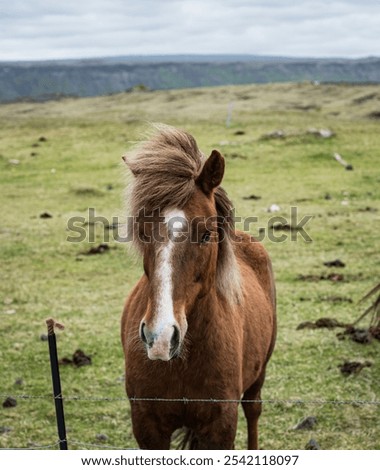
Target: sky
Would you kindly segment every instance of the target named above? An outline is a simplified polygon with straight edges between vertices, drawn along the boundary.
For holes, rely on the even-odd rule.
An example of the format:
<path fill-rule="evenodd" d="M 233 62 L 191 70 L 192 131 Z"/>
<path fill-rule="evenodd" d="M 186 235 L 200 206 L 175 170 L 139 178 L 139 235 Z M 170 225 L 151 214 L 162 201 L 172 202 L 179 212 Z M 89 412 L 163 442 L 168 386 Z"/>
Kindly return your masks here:
<path fill-rule="evenodd" d="M 337 57 L 356 58 L 380 55 L 380 0 L 173 0 L 0 0 L 0 60 L 35 60 L 102 57 L 129 55 L 206 54 L 245 54 L 302 57 Z"/>

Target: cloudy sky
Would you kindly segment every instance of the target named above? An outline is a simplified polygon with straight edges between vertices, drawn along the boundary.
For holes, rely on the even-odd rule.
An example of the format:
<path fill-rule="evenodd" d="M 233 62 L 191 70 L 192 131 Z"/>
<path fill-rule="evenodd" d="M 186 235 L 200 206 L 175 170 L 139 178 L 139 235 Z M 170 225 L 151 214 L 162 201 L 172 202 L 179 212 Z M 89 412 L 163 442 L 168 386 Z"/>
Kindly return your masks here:
<path fill-rule="evenodd" d="M 0 60 L 33 60 L 128 55 L 179 54 L 248 54 L 326 57 L 362 57 L 380 55 L 380 0 L 165 0 L 0 0 Z"/>

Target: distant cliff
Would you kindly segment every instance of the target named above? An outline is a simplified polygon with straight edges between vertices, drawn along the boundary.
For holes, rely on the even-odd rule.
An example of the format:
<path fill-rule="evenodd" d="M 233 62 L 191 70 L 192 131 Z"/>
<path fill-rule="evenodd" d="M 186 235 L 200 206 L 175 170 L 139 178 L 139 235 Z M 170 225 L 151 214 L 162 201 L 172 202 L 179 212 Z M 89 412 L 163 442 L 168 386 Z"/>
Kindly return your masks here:
<path fill-rule="evenodd" d="M 204 56 L 202 60 L 194 56 L 163 57 L 146 59 L 117 58 L 109 59 L 36 62 L 0 62 L 0 102 L 5 102 L 23 99 L 43 100 L 63 96 L 96 96 L 130 90 L 136 86 L 143 85 L 150 89 L 168 89 L 235 84 L 261 83 L 309 80 L 327 82 L 380 83 L 380 58 L 371 58 L 354 60 L 342 59 L 302 59 L 280 58 L 261 58 L 246 56 Z"/>

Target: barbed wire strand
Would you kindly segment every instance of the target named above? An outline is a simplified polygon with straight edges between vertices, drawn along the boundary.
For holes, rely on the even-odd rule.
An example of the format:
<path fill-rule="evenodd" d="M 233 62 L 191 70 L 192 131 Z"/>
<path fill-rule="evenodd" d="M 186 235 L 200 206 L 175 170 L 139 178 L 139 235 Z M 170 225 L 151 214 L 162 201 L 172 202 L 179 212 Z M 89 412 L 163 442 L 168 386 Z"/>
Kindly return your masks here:
<path fill-rule="evenodd" d="M 149 397 L 110 397 L 82 396 L 61 396 L 55 397 L 52 395 L 32 395 L 26 394 L 14 395 L 10 393 L 8 394 L 0 394 L 0 398 L 7 398 L 11 396 L 16 399 L 61 399 L 65 401 L 107 401 L 111 402 L 116 401 L 143 402 L 183 403 L 185 404 L 194 403 L 251 403 L 274 404 L 282 404 L 301 405 L 305 404 L 326 405 L 353 405 L 359 406 L 363 405 L 380 406 L 380 400 L 340 399 L 311 399 L 307 400 L 301 399 L 226 399 L 204 398 L 171 398 Z"/>
<path fill-rule="evenodd" d="M 79 441 L 72 439 L 68 439 L 68 441 L 67 441 L 69 445 L 74 445 L 87 447 L 105 449 L 118 450 L 121 448 L 120 447 L 98 444 L 87 443 Z M 123 450 L 140 450 L 137 448 L 123 448 Z"/>
<path fill-rule="evenodd" d="M 60 443 L 60 442 L 59 440 L 52 444 L 40 445 L 34 445 L 31 447 L 23 447 L 19 448 L 15 447 L 11 448 L 6 448 L 0 447 L 0 451 L 3 450 L 35 450 L 46 449 L 57 448 L 57 451 Z"/>

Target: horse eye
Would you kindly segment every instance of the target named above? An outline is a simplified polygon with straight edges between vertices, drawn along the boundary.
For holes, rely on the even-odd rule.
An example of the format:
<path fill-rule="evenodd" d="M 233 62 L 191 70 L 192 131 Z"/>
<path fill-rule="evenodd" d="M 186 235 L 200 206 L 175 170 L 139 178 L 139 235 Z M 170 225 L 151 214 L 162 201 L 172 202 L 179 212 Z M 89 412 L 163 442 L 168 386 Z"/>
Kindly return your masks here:
<path fill-rule="evenodd" d="M 211 235 L 209 231 L 206 231 L 203 235 L 201 239 L 201 244 L 205 244 L 210 241 L 211 237 Z"/>

